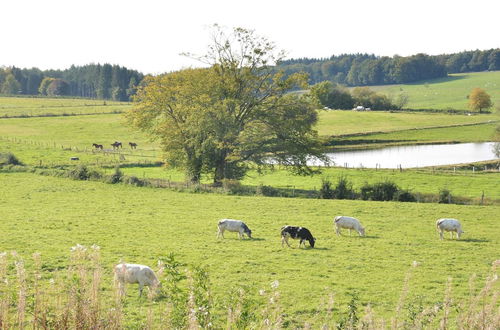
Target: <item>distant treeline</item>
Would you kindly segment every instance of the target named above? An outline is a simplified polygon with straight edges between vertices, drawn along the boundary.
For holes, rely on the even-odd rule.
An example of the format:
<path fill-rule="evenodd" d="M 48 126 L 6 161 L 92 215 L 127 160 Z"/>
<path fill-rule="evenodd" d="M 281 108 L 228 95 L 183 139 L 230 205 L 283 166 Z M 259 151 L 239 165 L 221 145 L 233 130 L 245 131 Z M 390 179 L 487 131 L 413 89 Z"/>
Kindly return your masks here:
<path fill-rule="evenodd" d="M 286 60 L 279 63 L 278 68 L 284 70 L 286 74 L 290 74 L 301 71 L 309 73 L 310 83 L 314 84 L 323 81 L 329 81 L 350 86 L 379 85 L 385 84 L 406 83 L 423 80 L 444 77 L 449 73 L 456 73 L 500 70 L 500 49 L 491 49 L 483 51 L 466 51 L 458 53 L 432 56 L 424 54 L 419 54 L 406 57 L 397 56 L 391 57 L 383 57 L 367 54 L 345 54 L 322 59 L 304 58 Z"/>
<path fill-rule="evenodd" d="M 116 65 L 106 64 L 90 64 L 82 66 L 72 66 L 68 69 L 62 70 L 47 70 L 43 71 L 37 68 L 26 69 L 22 69 L 14 67 L 0 67 L 0 93 L 6 94 L 62 96 L 63 95 L 79 97 L 105 99 L 111 99 L 119 101 L 128 101 L 134 93 L 136 86 L 140 83 L 144 76 L 142 73 Z"/>
<path fill-rule="evenodd" d="M 311 84 L 326 81 L 351 86 L 380 85 L 384 84 L 405 83 L 443 77 L 450 73 L 475 72 L 489 70 L 500 70 L 500 49 L 492 49 L 483 51 L 479 50 L 433 56 L 422 54 L 405 57 L 398 56 L 390 57 L 383 57 L 367 54 L 345 54 L 322 59 L 310 58 L 302 58 L 282 61 L 276 66 L 287 74 L 304 71 L 309 74 Z M 106 64 L 90 64 L 82 66 L 72 66 L 68 69 L 62 70 L 41 70 L 36 68 L 24 69 L 13 67 L 0 67 L 0 93 L 6 94 L 29 95 L 41 95 L 56 96 L 63 95 L 88 98 L 111 99 L 119 101 L 128 101 L 134 93 L 136 87 L 145 76 L 140 72 L 116 65 Z"/>

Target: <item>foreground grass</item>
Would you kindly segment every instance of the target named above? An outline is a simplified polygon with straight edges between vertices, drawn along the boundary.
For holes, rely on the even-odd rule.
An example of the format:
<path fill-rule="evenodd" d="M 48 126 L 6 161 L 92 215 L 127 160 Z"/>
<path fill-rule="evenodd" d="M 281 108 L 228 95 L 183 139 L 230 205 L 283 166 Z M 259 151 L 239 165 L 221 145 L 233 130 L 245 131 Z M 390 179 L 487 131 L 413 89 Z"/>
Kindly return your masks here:
<path fill-rule="evenodd" d="M 441 301 L 448 276 L 452 277 L 453 299 L 467 298 L 469 276 L 477 273 L 476 284 L 483 281 L 500 247 L 500 228 L 496 223 L 500 208 L 495 206 L 484 207 L 431 204 L 266 198 L 177 193 L 171 191 L 87 182 L 24 174 L 0 174 L 2 186 L 0 202 L 0 244 L 5 251 L 15 250 L 27 259 L 34 251 L 42 254 L 45 281 L 66 268 L 68 247 L 79 243 L 89 246 L 95 243 L 101 247 L 101 260 L 104 266 L 104 295 L 111 295 L 111 266 L 121 260 L 154 266 L 159 258 L 173 251 L 179 260 L 185 263 L 203 265 L 210 272 L 216 299 L 222 299 L 228 293 L 228 286 L 245 284 L 255 296 L 259 289 L 266 289 L 271 281 L 280 281 L 281 301 L 288 313 L 287 320 L 300 323 L 314 317 L 328 292 L 334 292 L 337 306 L 345 306 L 353 289 L 358 292 L 360 302 L 371 305 L 378 315 L 389 316 L 397 304 L 406 272 L 414 260 L 419 261 L 410 288 L 409 302 L 420 298 L 425 305 Z M 278 230 L 286 224 L 307 226 L 317 238 L 317 249 L 281 248 Z M 221 242 L 215 238 L 217 220 L 224 217 L 243 219 L 253 231 L 255 239 L 240 241 L 230 234 Z M 342 214 L 357 216 L 367 228 L 367 238 L 335 236 L 332 227 L 333 216 Z M 454 217 L 461 219 L 466 233 L 461 241 L 439 240 L 435 228 L 435 220 L 440 217 Z M 140 307 L 142 303 L 133 297 L 137 293 L 131 288 L 126 306 L 127 324 L 135 324 L 145 317 L 146 310 Z"/>
<path fill-rule="evenodd" d="M 500 104 L 500 71 L 493 71 L 491 72 L 483 72 L 456 74 L 449 75 L 449 77 L 409 84 L 382 86 L 372 86 L 369 88 L 391 95 L 397 95 L 404 91 L 409 97 L 409 101 L 405 108 L 418 109 L 438 109 L 445 110 L 449 109 L 464 110 L 469 110 L 467 97 L 474 87 L 479 87 L 485 90 L 491 97 L 492 102 L 497 105 Z"/>

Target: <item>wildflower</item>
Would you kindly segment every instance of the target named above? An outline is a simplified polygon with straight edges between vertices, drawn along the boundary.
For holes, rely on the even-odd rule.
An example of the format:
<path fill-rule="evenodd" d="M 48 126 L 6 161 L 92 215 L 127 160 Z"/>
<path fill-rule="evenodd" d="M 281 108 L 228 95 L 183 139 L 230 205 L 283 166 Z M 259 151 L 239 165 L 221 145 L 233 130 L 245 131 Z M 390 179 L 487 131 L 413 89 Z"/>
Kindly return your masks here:
<path fill-rule="evenodd" d="M 277 280 L 273 280 L 275 281 L 271 282 L 271 288 L 273 289 L 277 289 L 279 286 L 279 281 Z"/>
<path fill-rule="evenodd" d="M 54 285 L 55 283 L 55 281 L 52 277 L 49 281 L 50 286 L 51 285 Z"/>
<path fill-rule="evenodd" d="M 95 244 L 94 243 L 91 247 L 91 249 L 96 250 L 94 251 L 99 251 L 100 250 L 100 246 L 99 246 Z"/>
<path fill-rule="evenodd" d="M 413 267 L 417 267 L 420 266 L 421 263 L 414 260 L 412 264 Z"/>
<path fill-rule="evenodd" d="M 266 292 L 265 290 L 261 289 L 259 291 L 259 295 L 263 296 Z"/>

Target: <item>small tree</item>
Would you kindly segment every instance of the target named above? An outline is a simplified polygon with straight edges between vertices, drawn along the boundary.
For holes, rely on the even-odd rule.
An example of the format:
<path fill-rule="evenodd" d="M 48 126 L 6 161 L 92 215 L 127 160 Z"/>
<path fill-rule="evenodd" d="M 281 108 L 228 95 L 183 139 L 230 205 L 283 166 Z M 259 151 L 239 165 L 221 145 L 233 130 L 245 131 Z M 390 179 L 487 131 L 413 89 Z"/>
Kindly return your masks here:
<path fill-rule="evenodd" d="M 1 88 L 1 92 L 5 94 L 18 94 L 21 88 L 20 84 L 16 79 L 13 74 L 10 74 L 6 76 L 5 81 L 2 85 Z"/>
<path fill-rule="evenodd" d="M 492 107 L 493 105 L 490 95 L 486 93 L 483 89 L 479 88 L 474 88 L 469 96 L 469 107 L 474 111 L 478 111 L 481 113 L 483 109 L 488 109 Z"/>

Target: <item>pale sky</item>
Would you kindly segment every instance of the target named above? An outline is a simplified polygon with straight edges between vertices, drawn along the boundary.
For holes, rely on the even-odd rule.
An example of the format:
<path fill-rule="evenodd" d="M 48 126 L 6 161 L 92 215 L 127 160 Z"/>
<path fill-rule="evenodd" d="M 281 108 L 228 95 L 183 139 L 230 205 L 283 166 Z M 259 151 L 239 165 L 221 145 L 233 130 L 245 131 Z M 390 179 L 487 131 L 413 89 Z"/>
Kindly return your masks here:
<path fill-rule="evenodd" d="M 65 69 L 72 64 L 105 63 L 117 64 L 146 73 L 160 73 L 200 65 L 194 61 L 178 55 L 183 52 L 203 53 L 210 39 L 209 27 L 215 23 L 228 27 L 242 27 L 254 30 L 288 52 L 288 58 L 307 57 L 327 57 L 344 53 L 368 53 L 391 56 L 397 54 L 403 56 L 419 53 L 438 54 L 480 49 L 500 48 L 500 0 L 344 0 L 278 0 L 174 0 L 0 0 L 0 66 L 35 67 L 42 69 Z"/>

